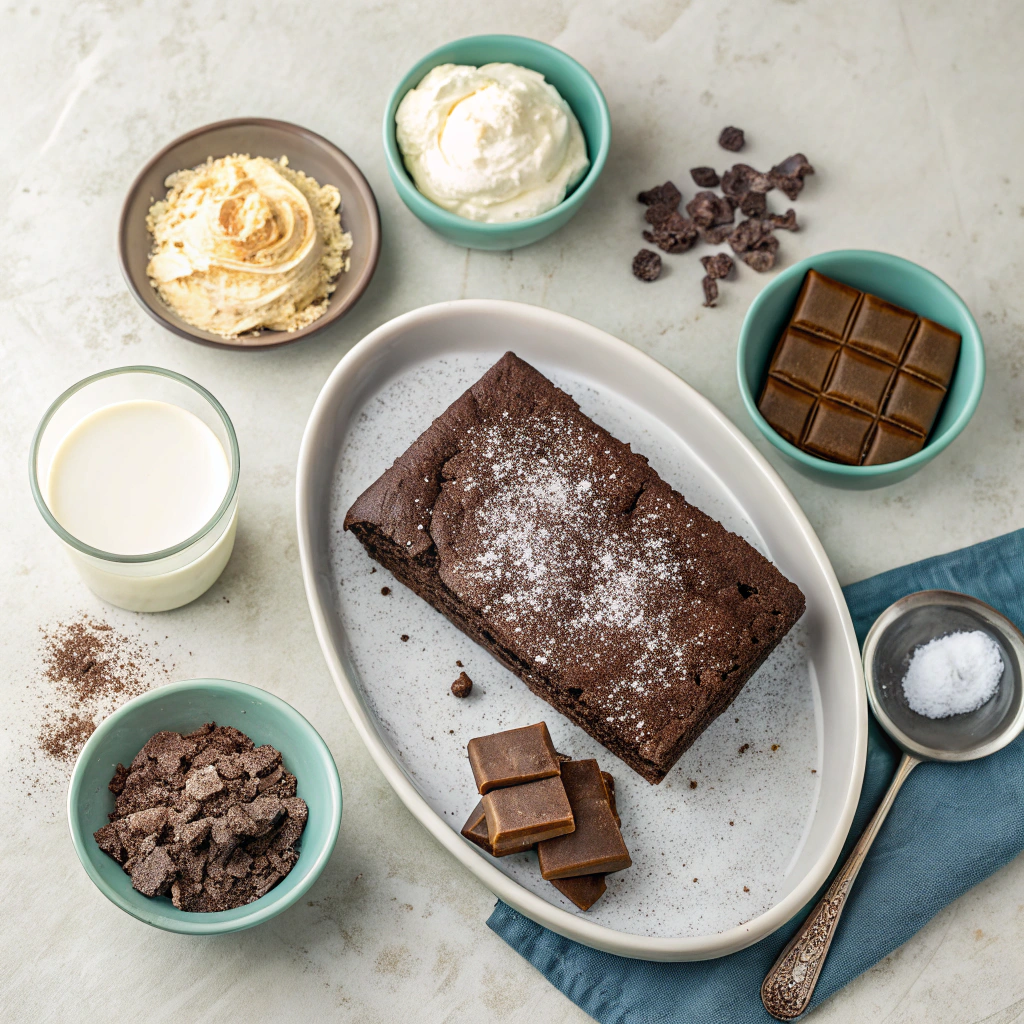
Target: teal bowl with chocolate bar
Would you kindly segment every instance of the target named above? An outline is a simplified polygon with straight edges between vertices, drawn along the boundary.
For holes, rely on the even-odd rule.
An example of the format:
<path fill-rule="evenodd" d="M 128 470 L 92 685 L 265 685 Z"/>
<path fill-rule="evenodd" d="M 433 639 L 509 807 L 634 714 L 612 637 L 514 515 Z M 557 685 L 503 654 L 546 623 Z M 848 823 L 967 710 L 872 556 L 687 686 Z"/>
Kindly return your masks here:
<path fill-rule="evenodd" d="M 264 690 L 242 683 L 216 679 L 196 679 L 160 687 L 133 699 L 108 716 L 89 738 L 76 762 L 69 785 L 67 808 L 72 841 L 84 868 L 101 892 L 113 903 L 138 920 L 168 931 L 197 935 L 214 935 L 240 931 L 267 921 L 298 901 L 315 882 L 333 852 L 342 820 L 342 790 L 336 766 L 328 747 L 310 723 L 291 706 Z M 297 795 L 308 805 L 308 818 L 298 846 L 298 861 L 277 885 L 257 900 L 230 910 L 203 913 L 179 910 L 167 896 L 148 897 L 137 891 L 119 863 L 100 849 L 92 834 L 106 824 L 115 800 L 108 786 L 119 762 L 127 766 L 150 738 L 159 731 L 190 733 L 209 721 L 238 729 L 259 745 L 268 744 L 281 752 L 286 770 L 297 778 Z"/>
<path fill-rule="evenodd" d="M 748 309 L 741 329 L 737 353 L 737 374 L 742 401 L 759 431 L 799 471 L 820 482 L 847 489 L 872 489 L 905 480 L 945 450 L 962 432 L 977 407 L 985 380 L 985 352 L 979 327 L 966 304 L 949 285 L 928 270 L 908 260 L 889 254 L 866 250 L 838 250 L 806 258 L 781 273 L 764 288 Z M 775 347 L 792 314 L 807 273 L 812 269 L 845 285 L 873 295 L 960 334 L 961 343 L 952 378 L 935 421 L 921 450 L 897 461 L 868 465 L 850 465 L 821 458 L 792 444 L 770 425 L 758 408 Z"/>

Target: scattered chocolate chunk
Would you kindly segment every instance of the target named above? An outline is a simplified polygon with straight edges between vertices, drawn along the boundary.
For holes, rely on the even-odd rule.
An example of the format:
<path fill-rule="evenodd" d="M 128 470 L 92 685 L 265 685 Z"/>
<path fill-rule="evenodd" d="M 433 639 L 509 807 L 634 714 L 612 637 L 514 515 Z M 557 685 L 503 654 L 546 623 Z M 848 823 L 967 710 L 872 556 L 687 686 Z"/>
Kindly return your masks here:
<path fill-rule="evenodd" d="M 391 590 L 388 586 L 383 586 L 380 591 L 383 596 L 387 596 L 391 594 Z"/>
<path fill-rule="evenodd" d="M 701 258 L 701 262 L 708 276 L 714 279 L 722 279 L 728 276 L 734 267 L 734 263 L 731 257 L 726 253 L 719 253 L 712 256 L 706 256 Z"/>
<path fill-rule="evenodd" d="M 773 213 L 768 213 L 765 219 L 773 229 L 781 229 L 795 232 L 799 230 L 795 212 L 791 207 L 785 215 L 781 215 Z"/>
<path fill-rule="evenodd" d="M 802 153 L 796 153 L 771 168 L 771 173 L 787 177 L 796 177 L 803 179 L 806 175 L 815 173 L 814 168 Z"/>
<path fill-rule="evenodd" d="M 770 176 L 773 187 L 777 188 L 785 194 L 790 201 L 795 201 L 802 190 L 804 183 L 803 179 L 797 176 L 788 176 L 772 173 Z"/>
<path fill-rule="evenodd" d="M 698 230 L 695 224 L 677 212 L 673 212 L 671 216 L 661 223 L 651 232 L 645 231 L 643 235 L 644 239 L 655 244 L 665 252 L 676 254 L 684 252 L 691 248 L 698 236 Z"/>
<path fill-rule="evenodd" d="M 719 293 L 718 285 L 716 280 L 709 276 L 705 276 L 702 280 L 702 284 L 705 300 L 703 304 L 706 308 L 715 306 Z"/>
<path fill-rule="evenodd" d="M 745 194 L 741 199 L 739 203 L 739 208 L 743 214 L 749 217 L 756 216 L 763 216 L 767 210 L 767 201 L 764 193 L 754 192 L 752 191 Z"/>
<path fill-rule="evenodd" d="M 464 698 L 469 696 L 472 690 L 473 682 L 464 670 L 459 676 L 451 685 L 451 691 L 454 696 L 458 698 Z"/>
<path fill-rule="evenodd" d="M 668 205 L 672 210 L 677 209 L 683 195 L 671 181 L 666 181 L 664 184 L 640 193 L 637 198 L 639 202 L 646 205 L 663 204 Z"/>
<path fill-rule="evenodd" d="M 779 241 L 773 236 L 768 236 L 759 243 L 757 247 L 741 254 L 741 257 L 745 263 L 757 272 L 766 272 L 774 267 L 776 260 Z"/>
<path fill-rule="evenodd" d="M 649 206 L 646 210 L 644 216 L 646 222 L 656 227 L 663 223 L 674 214 L 678 215 L 677 208 L 661 203 L 656 203 Z"/>
<path fill-rule="evenodd" d="M 720 182 L 719 176 L 713 167 L 698 167 L 691 169 L 690 174 L 696 185 L 701 188 L 714 188 L 718 186 Z"/>
<path fill-rule="evenodd" d="M 119 764 L 109 787 L 117 796 L 110 823 L 93 834 L 98 845 L 130 874 L 134 888 L 148 897 L 168 895 L 177 908 L 192 912 L 222 911 L 250 903 L 278 884 L 299 858 L 296 849 L 309 813 L 304 801 L 295 797 L 295 777 L 284 771 L 280 753 L 268 744 L 260 747 L 238 730 L 209 723 L 189 735 L 163 731 L 152 736 L 127 769 Z M 257 775 L 274 769 L 261 779 Z"/>
<path fill-rule="evenodd" d="M 699 233 L 702 240 L 708 244 L 713 245 L 720 245 L 728 238 L 733 229 L 731 225 L 727 224 L 708 228 L 699 228 Z"/>
<path fill-rule="evenodd" d="M 742 149 L 745 141 L 744 133 L 741 129 L 730 126 L 723 129 L 718 140 L 720 146 L 725 149 L 732 152 L 737 152 Z"/>
<path fill-rule="evenodd" d="M 736 164 L 724 173 L 721 180 L 721 187 L 724 194 L 739 200 L 749 192 L 767 193 L 773 188 L 773 184 L 769 176 L 746 164 Z"/>
<path fill-rule="evenodd" d="M 734 222 L 734 207 L 725 198 L 721 197 L 710 191 L 701 191 L 686 206 L 686 210 L 696 225 L 707 228 Z"/>
<path fill-rule="evenodd" d="M 770 236 L 770 230 L 761 219 L 751 217 L 743 221 L 732 231 L 728 237 L 729 244 L 736 253 L 740 254 L 758 247 L 766 236 Z"/>
<path fill-rule="evenodd" d="M 649 249 L 644 248 L 640 250 L 633 259 L 632 272 L 636 277 L 643 281 L 650 282 L 656 280 L 660 275 L 662 264 L 661 256 Z"/>

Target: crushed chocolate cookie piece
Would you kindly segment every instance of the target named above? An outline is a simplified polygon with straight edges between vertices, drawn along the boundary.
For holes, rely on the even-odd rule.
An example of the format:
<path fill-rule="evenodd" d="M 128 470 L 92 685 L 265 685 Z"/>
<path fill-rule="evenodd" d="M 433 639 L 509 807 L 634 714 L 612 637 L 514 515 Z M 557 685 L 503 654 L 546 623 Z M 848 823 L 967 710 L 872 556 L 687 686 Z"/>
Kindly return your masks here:
<path fill-rule="evenodd" d="M 711 307 L 715 306 L 719 293 L 718 285 L 716 280 L 710 276 L 705 276 L 702 280 L 702 284 L 704 295 L 704 301 L 703 305 L 706 307 Z"/>
<path fill-rule="evenodd" d="M 736 164 L 724 173 L 721 180 L 721 187 L 724 194 L 739 200 L 749 192 L 766 193 L 772 189 L 773 185 L 769 175 L 764 174 L 747 164 Z"/>
<path fill-rule="evenodd" d="M 760 219 L 751 217 L 743 221 L 729 234 L 728 239 L 730 245 L 736 253 L 740 254 L 757 247 L 766 236 L 770 235 L 770 228 Z"/>
<path fill-rule="evenodd" d="M 298 859 L 297 846 L 309 813 L 304 801 L 295 796 L 295 777 L 284 771 L 280 753 L 268 745 L 258 747 L 240 730 L 208 723 L 187 736 L 168 731 L 153 735 L 127 769 L 120 763 L 108 787 L 117 797 L 109 824 L 93 833 L 97 844 L 131 876 L 133 887 L 148 897 L 169 895 L 177 908 L 194 912 L 222 911 L 250 903 L 278 884 Z M 267 776 L 257 777 L 277 765 Z"/>
<path fill-rule="evenodd" d="M 773 229 L 781 229 L 795 232 L 799 230 L 794 209 L 790 208 L 785 215 L 770 213 L 764 218 Z"/>
<path fill-rule="evenodd" d="M 465 698 L 469 696 L 472 690 L 473 685 L 472 681 L 464 670 L 459 676 L 451 685 L 451 691 L 454 696 L 458 698 Z"/>
<path fill-rule="evenodd" d="M 741 199 L 739 203 L 739 208 L 743 214 L 749 217 L 763 216 L 767 210 L 767 201 L 764 193 L 751 191 L 745 194 Z"/>
<path fill-rule="evenodd" d="M 720 182 L 719 174 L 711 167 L 697 167 L 690 170 L 691 176 L 697 186 L 701 188 L 714 188 L 718 186 Z"/>
<path fill-rule="evenodd" d="M 802 190 L 804 185 L 803 179 L 797 176 L 788 176 L 772 173 L 770 176 L 773 187 L 777 188 L 785 194 L 790 201 L 795 201 Z"/>
<path fill-rule="evenodd" d="M 814 168 L 802 153 L 796 153 L 771 168 L 771 173 L 786 177 L 796 177 L 803 179 L 806 175 L 815 173 Z"/>
<path fill-rule="evenodd" d="M 710 191 L 701 191 L 686 206 L 686 210 L 696 225 L 707 228 L 734 222 L 734 208 L 726 199 Z"/>
<path fill-rule="evenodd" d="M 742 149 L 745 142 L 745 138 L 743 130 L 730 126 L 723 129 L 719 137 L 718 142 L 721 147 L 732 152 L 737 152 Z"/>
<path fill-rule="evenodd" d="M 765 272 L 773 268 L 776 260 L 779 241 L 773 236 L 767 236 L 756 247 L 741 254 L 741 258 L 749 266 L 757 272 Z"/>
<path fill-rule="evenodd" d="M 722 279 L 728 276 L 734 267 L 734 263 L 731 257 L 726 253 L 719 253 L 712 256 L 706 256 L 701 258 L 701 262 L 705 270 L 707 275 L 713 279 Z"/>
<path fill-rule="evenodd" d="M 683 195 L 671 181 L 666 181 L 664 184 L 640 193 L 637 198 L 640 203 L 647 205 L 662 204 L 667 205 L 673 210 L 677 209 Z"/>
<path fill-rule="evenodd" d="M 675 254 L 684 252 L 691 248 L 698 236 L 698 230 L 696 226 L 677 212 L 673 212 L 671 216 L 661 223 L 652 231 L 643 233 L 644 239 L 655 244 L 661 249 L 666 252 Z"/>
<path fill-rule="evenodd" d="M 660 255 L 645 248 L 640 250 L 633 259 L 632 268 L 633 275 L 643 281 L 650 282 L 655 280 L 659 277 L 662 266 L 662 261 Z M 645 232 L 645 237 L 650 233 Z"/>
<path fill-rule="evenodd" d="M 646 222 L 656 227 L 662 224 L 674 214 L 679 217 L 677 210 L 667 204 L 657 203 L 649 206 L 646 210 L 644 216 Z"/>
<path fill-rule="evenodd" d="M 713 245 L 720 245 L 728 238 L 733 229 L 731 225 L 727 224 L 709 228 L 699 228 L 699 233 L 702 240 L 708 244 Z"/>

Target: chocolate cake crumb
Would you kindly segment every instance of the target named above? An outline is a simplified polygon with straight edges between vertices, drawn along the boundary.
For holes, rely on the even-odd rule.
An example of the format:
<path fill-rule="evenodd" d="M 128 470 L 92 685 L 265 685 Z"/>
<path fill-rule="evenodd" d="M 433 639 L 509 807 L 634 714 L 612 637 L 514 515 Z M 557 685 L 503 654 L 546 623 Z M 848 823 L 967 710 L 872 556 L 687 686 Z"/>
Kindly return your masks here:
<path fill-rule="evenodd" d="M 702 257 L 701 262 L 707 275 L 714 279 L 722 279 L 727 277 L 733 269 L 734 263 L 731 257 L 726 253 L 719 253 L 714 255 Z"/>
<path fill-rule="evenodd" d="M 451 685 L 451 691 L 454 696 L 458 698 L 465 698 L 469 696 L 472 690 L 473 684 L 469 676 L 463 671 L 459 676 Z"/>
<path fill-rule="evenodd" d="M 675 211 L 667 218 L 659 223 L 652 232 L 644 231 L 643 236 L 646 241 L 654 243 L 664 251 L 674 254 L 682 253 L 691 248 L 698 236 L 698 230 L 695 224 Z"/>
<path fill-rule="evenodd" d="M 456 660 L 455 664 L 456 664 L 457 667 L 463 667 L 463 662 L 462 664 L 461 660 Z"/>
<path fill-rule="evenodd" d="M 790 208 L 785 215 L 769 213 L 766 218 L 769 225 L 774 229 L 780 229 L 796 232 L 799 228 L 796 218 L 795 210 Z"/>
<path fill-rule="evenodd" d="M 745 194 L 741 199 L 739 203 L 739 208 L 743 214 L 749 217 L 756 216 L 761 216 L 765 214 L 767 209 L 767 202 L 765 194 L 751 191 Z"/>
<path fill-rule="evenodd" d="M 742 149 L 745 142 L 745 138 L 743 130 L 732 126 L 728 126 L 721 131 L 718 141 L 720 146 L 725 149 L 732 152 L 736 152 Z"/>
<path fill-rule="evenodd" d="M 410 638 L 408 634 L 402 634 L 399 639 L 403 642 L 408 642 Z"/>
<path fill-rule="evenodd" d="M 93 833 L 97 844 L 131 876 L 133 887 L 148 897 L 169 896 L 176 907 L 189 912 L 216 912 L 246 905 L 266 894 L 286 876 L 299 858 L 297 847 L 309 815 L 306 803 L 296 796 L 297 781 L 286 769 L 280 753 L 270 745 L 259 746 L 237 729 L 208 723 L 188 735 L 165 731 L 153 735 L 127 768 L 119 763 L 108 788 L 117 796 L 109 824 Z"/>
<path fill-rule="evenodd" d="M 734 222 L 734 208 L 725 198 L 721 197 L 710 191 L 701 191 L 686 206 L 686 210 L 696 225 L 707 228 Z"/>
<path fill-rule="evenodd" d="M 697 788 L 698 784 L 696 780 L 690 780 L 689 783 L 689 788 L 692 790 Z"/>
<path fill-rule="evenodd" d="M 773 752 L 779 749 L 779 744 L 771 744 L 771 749 Z"/>
<path fill-rule="evenodd" d="M 702 285 L 704 296 L 704 301 L 703 305 L 706 307 L 711 307 L 715 306 L 719 293 L 718 285 L 716 280 L 710 276 L 706 275 L 702 280 Z"/>
<path fill-rule="evenodd" d="M 387 596 L 391 594 L 391 590 L 388 586 L 383 586 L 380 591 L 383 596 Z"/>
<path fill-rule="evenodd" d="M 634 258 L 632 266 L 633 275 L 643 281 L 648 282 L 656 280 L 660 275 L 662 264 L 661 258 L 657 253 L 645 248 L 639 251 Z"/>
<path fill-rule="evenodd" d="M 749 744 L 745 743 L 738 748 L 738 753 L 742 754 L 746 752 L 749 748 Z"/>
<path fill-rule="evenodd" d="M 748 893 L 750 892 L 750 890 L 748 886 L 743 886 L 743 892 Z"/>
<path fill-rule="evenodd" d="M 690 174 L 696 185 L 701 188 L 714 188 L 718 186 L 720 182 L 719 176 L 713 167 L 698 167 L 690 169 Z"/>

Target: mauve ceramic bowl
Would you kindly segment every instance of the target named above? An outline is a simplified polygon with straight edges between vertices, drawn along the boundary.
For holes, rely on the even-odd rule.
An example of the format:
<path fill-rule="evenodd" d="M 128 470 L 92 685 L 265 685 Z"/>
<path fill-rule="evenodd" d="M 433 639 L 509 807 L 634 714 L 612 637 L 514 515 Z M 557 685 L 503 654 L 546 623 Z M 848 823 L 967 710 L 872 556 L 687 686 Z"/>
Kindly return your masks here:
<path fill-rule="evenodd" d="M 147 313 L 165 327 L 187 340 L 228 348 L 262 349 L 291 343 L 317 334 L 342 317 L 362 295 L 376 270 L 381 244 L 380 218 L 374 194 L 362 173 L 349 157 L 325 138 L 297 125 L 271 119 L 239 118 L 214 123 L 188 132 L 162 149 L 142 169 L 130 187 L 121 212 L 118 233 L 118 258 L 128 287 Z M 146 274 L 152 240 L 145 223 L 151 203 L 166 195 L 165 178 L 173 173 L 235 152 L 275 159 L 286 154 L 290 166 L 340 190 L 342 227 L 352 235 L 353 246 L 349 253 L 350 269 L 339 276 L 326 313 L 308 326 L 292 332 L 266 330 L 230 339 L 191 326 L 165 305 Z"/>

